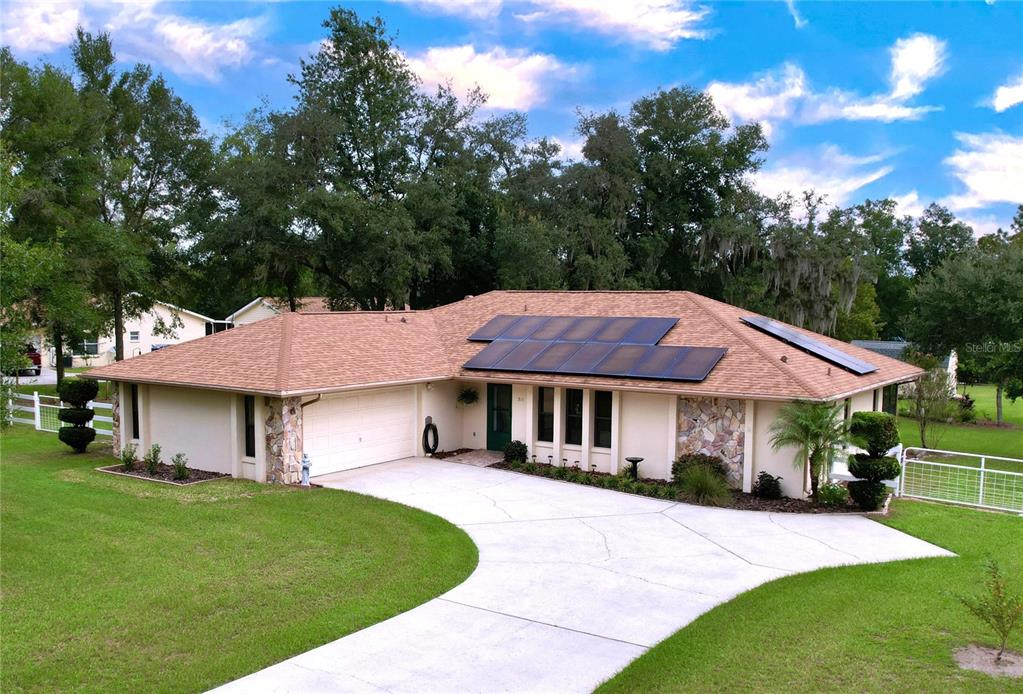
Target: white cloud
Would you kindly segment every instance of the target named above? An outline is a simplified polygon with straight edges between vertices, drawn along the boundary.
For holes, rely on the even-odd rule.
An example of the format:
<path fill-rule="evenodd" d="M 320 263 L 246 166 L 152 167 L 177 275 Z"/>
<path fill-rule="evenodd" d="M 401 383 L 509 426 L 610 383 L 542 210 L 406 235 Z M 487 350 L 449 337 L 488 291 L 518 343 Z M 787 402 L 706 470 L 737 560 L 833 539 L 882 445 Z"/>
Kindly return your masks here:
<path fill-rule="evenodd" d="M 1005 84 L 998 87 L 992 99 L 991 106 L 998 112 L 1004 111 L 1023 102 L 1023 72 L 1016 77 Z"/>
<path fill-rule="evenodd" d="M 584 160 L 583 151 L 582 151 L 586 141 L 582 138 L 567 137 L 563 138 L 559 137 L 551 137 L 550 140 L 555 143 L 561 148 L 560 157 L 562 160 L 580 162 Z"/>
<path fill-rule="evenodd" d="M 545 0 L 532 3 L 536 11 L 515 15 L 527 23 L 550 23 L 565 24 L 582 29 L 587 29 L 621 38 L 660 51 L 670 50 L 679 40 L 705 38 L 707 33 L 702 24 L 709 12 L 708 8 L 697 6 L 684 0 L 632 0 L 628 2 L 616 2 L 612 0 Z"/>
<path fill-rule="evenodd" d="M 938 108 L 931 106 L 913 106 L 906 102 L 921 93 L 927 82 L 941 73 L 945 59 L 945 43 L 931 36 L 918 34 L 897 41 L 891 49 L 890 91 L 878 95 L 864 96 L 838 89 L 814 91 L 802 67 L 788 62 L 779 68 L 756 76 L 752 81 L 739 83 L 711 82 L 706 89 L 723 113 L 736 121 L 760 121 L 768 133 L 776 122 L 787 120 L 805 124 L 841 120 L 875 120 L 885 122 L 917 119 Z"/>
<path fill-rule="evenodd" d="M 943 161 L 965 188 L 964 192 L 947 197 L 942 203 L 954 210 L 975 209 L 998 203 L 1023 204 L 1023 135 L 1015 136 L 997 132 L 976 134 L 956 133 L 961 147 Z"/>
<path fill-rule="evenodd" d="M 1010 220 L 1003 219 L 994 215 L 986 214 L 988 215 L 964 216 L 960 215 L 959 220 L 971 226 L 974 232 L 974 236 L 978 238 L 984 236 L 997 232 L 1000 229 L 1008 230 L 1010 226 Z"/>
<path fill-rule="evenodd" d="M 220 81 L 225 70 L 239 67 L 252 61 L 258 53 L 253 43 L 264 33 L 265 18 L 252 17 L 225 23 L 208 22 L 180 15 L 171 10 L 172 5 L 158 0 L 85 1 L 54 3 L 5 0 L 2 5 L 3 41 L 19 53 L 49 53 L 73 42 L 75 26 L 81 25 L 92 31 L 100 30 L 110 32 L 119 59 L 152 63 L 181 75 L 194 76 L 213 82 Z"/>
<path fill-rule="evenodd" d="M 897 213 L 901 216 L 908 215 L 914 217 L 918 217 L 922 215 L 926 207 L 915 189 L 908 193 L 901 195 L 894 195 L 888 196 L 896 203 Z"/>
<path fill-rule="evenodd" d="M 787 192 L 797 196 L 809 189 L 827 196 L 827 202 L 832 205 L 845 206 L 854 192 L 890 174 L 894 167 L 882 164 L 887 155 L 875 155 L 860 157 L 848 155 L 835 145 L 825 145 L 817 150 L 784 158 L 754 174 L 753 183 L 761 193 L 773 197 Z"/>
<path fill-rule="evenodd" d="M 408 56 L 410 64 L 426 85 L 450 84 L 456 93 L 463 96 L 477 84 L 488 96 L 487 106 L 494 108 L 527 110 L 547 100 L 550 83 L 568 78 L 576 74 L 576 68 L 563 63 L 551 55 L 503 48 L 499 46 L 480 53 L 470 44 L 457 46 L 433 47 L 420 54 Z"/>
<path fill-rule="evenodd" d="M 891 49 L 891 73 L 890 77 L 891 87 L 890 99 L 896 101 L 908 99 L 922 92 L 926 83 L 943 72 L 946 58 L 946 43 L 933 36 L 919 33 L 897 41 Z"/>
<path fill-rule="evenodd" d="M 490 19 L 496 17 L 502 9 L 503 0 L 400 0 L 401 2 L 433 11 L 459 16 L 466 16 L 478 19 Z"/>
<path fill-rule="evenodd" d="M 794 0 L 785 0 L 785 3 L 789 12 L 793 19 L 794 23 L 796 29 L 803 29 L 808 23 L 800 14 L 797 8 Z"/>
<path fill-rule="evenodd" d="M 52 4 L 41 2 L 14 2 L 6 1 L 0 4 L 0 44 L 10 46 L 15 53 L 46 53 L 60 48 L 70 43 L 74 38 L 76 26 L 83 23 L 82 4 L 75 2 Z"/>

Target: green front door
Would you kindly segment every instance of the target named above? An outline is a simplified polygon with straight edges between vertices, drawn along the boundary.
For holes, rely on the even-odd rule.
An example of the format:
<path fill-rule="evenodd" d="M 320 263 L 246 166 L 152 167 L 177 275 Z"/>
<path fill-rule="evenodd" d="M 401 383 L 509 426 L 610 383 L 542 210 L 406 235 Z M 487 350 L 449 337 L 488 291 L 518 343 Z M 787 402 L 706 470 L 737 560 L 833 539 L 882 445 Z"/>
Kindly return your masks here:
<path fill-rule="evenodd" d="M 487 384 L 487 449 L 494 451 L 503 451 L 511 439 L 512 395 L 512 386 L 507 384 L 491 384 Z"/>

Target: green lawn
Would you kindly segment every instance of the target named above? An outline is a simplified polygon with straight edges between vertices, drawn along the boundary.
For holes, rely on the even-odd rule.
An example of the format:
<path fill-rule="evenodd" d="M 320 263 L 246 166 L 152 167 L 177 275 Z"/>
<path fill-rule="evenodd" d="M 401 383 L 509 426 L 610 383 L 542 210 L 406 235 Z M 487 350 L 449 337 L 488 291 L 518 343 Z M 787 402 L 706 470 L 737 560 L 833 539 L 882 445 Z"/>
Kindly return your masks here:
<path fill-rule="evenodd" d="M 978 415 L 978 419 L 983 419 L 995 422 L 996 412 L 996 386 L 989 384 L 979 384 L 981 385 L 959 386 L 959 392 L 968 394 L 975 402 L 975 410 Z M 1003 417 L 1005 422 L 1019 426 L 1023 426 L 1023 398 L 1019 398 L 1014 402 L 1003 396 Z"/>
<path fill-rule="evenodd" d="M 951 656 L 953 649 L 972 642 L 995 645 L 994 637 L 953 598 L 953 592 L 974 594 L 982 583 L 985 558 L 994 557 L 1019 591 L 1023 591 L 1023 520 L 1013 516 L 920 502 L 897 501 L 884 523 L 956 552 L 960 556 L 828 569 L 785 578 L 766 584 L 710 611 L 638 659 L 600 689 L 604 692 L 816 692 L 820 691 L 991 692 L 1023 691 L 1023 683 L 958 669 Z M 1009 646 L 1023 652 L 1023 634 L 1017 633 Z"/>
<path fill-rule="evenodd" d="M 4 691 L 200 691 L 246 674 L 409 609 L 461 583 L 477 564 L 476 548 L 464 532 L 440 518 L 403 506 L 337 490 L 304 490 L 226 479 L 184 488 L 105 475 L 92 468 L 112 461 L 95 443 L 93 452 L 76 457 L 53 436 L 18 426 L 4 432 L 0 446 L 0 493 L 2 497 L 2 642 L 0 646 L 0 689 Z"/>

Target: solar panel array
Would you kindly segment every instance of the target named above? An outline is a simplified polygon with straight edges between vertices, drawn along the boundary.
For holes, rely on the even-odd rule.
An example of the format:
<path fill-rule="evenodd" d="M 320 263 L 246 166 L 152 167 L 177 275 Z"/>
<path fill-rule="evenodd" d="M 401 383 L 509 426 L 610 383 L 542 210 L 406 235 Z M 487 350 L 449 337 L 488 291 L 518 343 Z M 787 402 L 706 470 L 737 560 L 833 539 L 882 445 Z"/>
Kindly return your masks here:
<path fill-rule="evenodd" d="M 464 365 L 466 369 L 636 378 L 681 381 L 703 381 L 725 353 L 725 348 L 707 347 L 661 346 L 656 344 L 677 322 L 676 318 L 544 316 L 501 316 L 494 318 L 468 338 L 473 341 L 491 342 Z"/>
<path fill-rule="evenodd" d="M 793 346 L 818 357 L 858 375 L 864 375 L 876 371 L 878 367 L 868 362 L 859 359 L 837 349 L 805 335 L 777 321 L 759 316 L 741 317 L 742 322 Z"/>

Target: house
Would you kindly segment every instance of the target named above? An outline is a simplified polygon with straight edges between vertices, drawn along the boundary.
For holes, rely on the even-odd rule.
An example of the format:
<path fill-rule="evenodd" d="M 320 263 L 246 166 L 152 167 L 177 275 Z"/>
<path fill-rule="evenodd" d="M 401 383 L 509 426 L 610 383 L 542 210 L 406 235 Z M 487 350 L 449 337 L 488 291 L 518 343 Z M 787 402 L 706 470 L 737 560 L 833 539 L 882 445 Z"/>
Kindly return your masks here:
<path fill-rule="evenodd" d="M 904 340 L 852 340 L 851 344 L 894 359 L 905 361 L 905 355 L 911 344 Z M 958 357 L 955 350 L 951 350 L 941 362 L 941 366 L 946 370 L 948 377 L 950 394 L 954 396 L 957 392 L 958 380 L 957 382 Z M 885 410 L 894 414 L 898 395 L 893 387 L 892 393 L 885 402 L 890 404 L 891 410 L 886 406 Z"/>
<path fill-rule="evenodd" d="M 269 297 L 258 297 L 225 318 L 225 322 L 235 326 L 244 325 L 278 315 L 289 310 L 289 302 Z M 297 299 L 298 311 L 304 313 L 329 311 L 325 297 L 302 297 Z"/>
<path fill-rule="evenodd" d="M 161 301 L 155 301 L 150 310 L 136 317 L 126 317 L 123 334 L 124 358 L 130 359 L 163 347 L 200 338 L 226 327 L 222 321 Z M 73 346 L 70 367 L 112 364 L 115 359 L 115 340 L 112 333 L 89 339 Z M 46 363 L 54 365 L 56 360 L 52 347 L 48 347 L 45 355 Z"/>
<path fill-rule="evenodd" d="M 437 425 L 439 450 L 463 448 L 501 450 L 511 440 L 521 440 L 539 460 L 616 473 L 628 457 L 643 457 L 639 472 L 646 477 L 669 478 L 671 462 L 680 452 L 705 452 L 725 459 L 733 484 L 747 491 L 760 470 L 782 476 L 785 493 L 796 497 L 804 491 L 801 476 L 793 468 L 794 450 L 772 451 L 768 431 L 783 404 L 797 399 L 843 403 L 845 413 L 880 409 L 883 388 L 919 377 L 919 368 L 689 292 L 537 291 L 495 291 L 432 309 L 416 311 L 287 313 L 91 371 L 89 376 L 118 382 L 114 445 L 132 442 L 143 448 L 158 442 L 167 454 L 185 452 L 192 466 L 251 479 L 290 483 L 298 480 L 302 454 L 309 455 L 313 476 L 423 454 L 426 422 Z M 476 390 L 478 401 L 464 405 L 459 393 Z"/>

